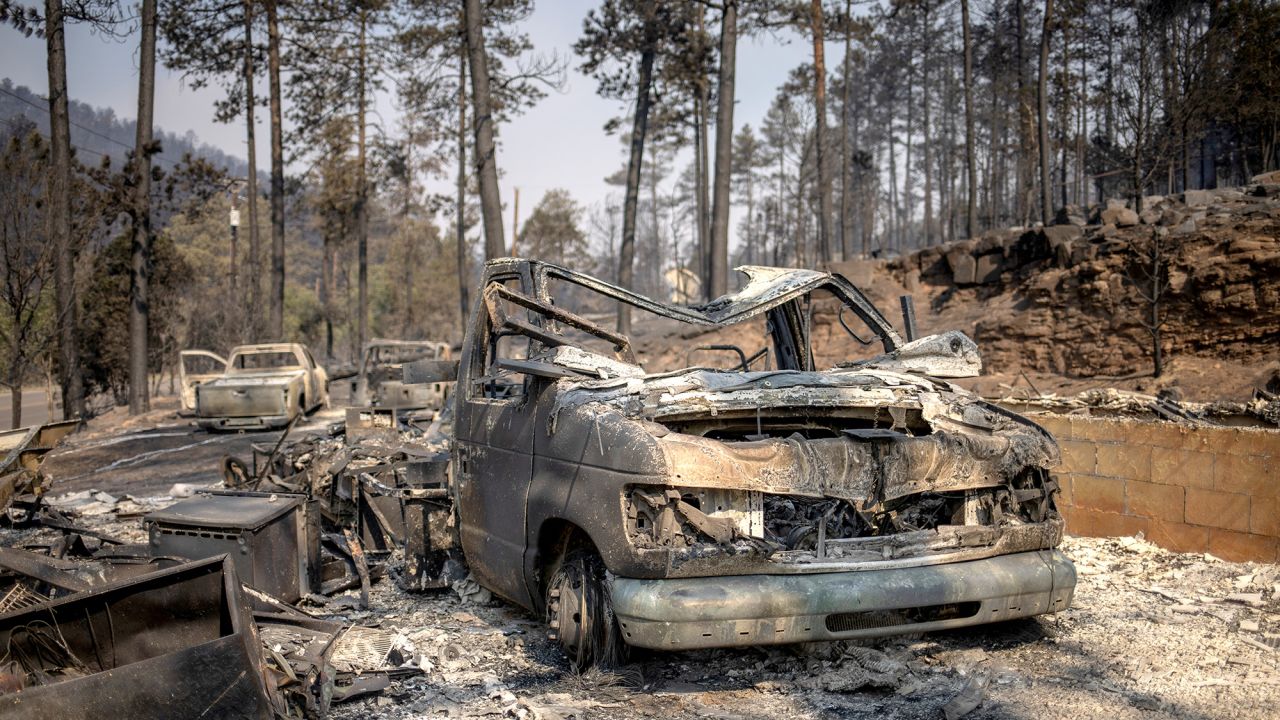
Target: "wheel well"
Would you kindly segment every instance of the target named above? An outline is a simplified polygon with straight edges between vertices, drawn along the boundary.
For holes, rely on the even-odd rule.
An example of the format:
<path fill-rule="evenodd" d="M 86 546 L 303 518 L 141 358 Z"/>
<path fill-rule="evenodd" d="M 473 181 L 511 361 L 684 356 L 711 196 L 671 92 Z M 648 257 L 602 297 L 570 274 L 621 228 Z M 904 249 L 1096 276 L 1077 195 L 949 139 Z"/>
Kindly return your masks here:
<path fill-rule="evenodd" d="M 538 589 L 533 598 L 541 606 L 547 583 L 558 567 L 562 559 L 569 550 L 577 548 L 587 548 L 594 552 L 598 552 L 595 545 L 586 531 L 569 521 L 557 518 L 545 520 L 539 531 L 534 571 L 536 575 Z"/>

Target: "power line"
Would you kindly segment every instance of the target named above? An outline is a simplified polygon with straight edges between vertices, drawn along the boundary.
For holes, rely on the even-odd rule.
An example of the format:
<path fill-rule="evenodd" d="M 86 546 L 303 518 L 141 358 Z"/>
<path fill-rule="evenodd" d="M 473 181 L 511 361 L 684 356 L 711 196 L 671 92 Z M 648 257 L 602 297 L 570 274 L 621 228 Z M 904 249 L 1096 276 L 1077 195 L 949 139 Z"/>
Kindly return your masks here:
<path fill-rule="evenodd" d="M 129 150 L 134 151 L 134 146 L 123 142 L 69 119 L 69 124 L 83 131 Z M 51 112 L 48 107 L 33 102 L 0 86 L 0 93 L 10 96 L 29 106 L 48 114 Z M 171 166 L 176 167 L 176 163 L 166 158 L 155 157 L 160 161 L 168 162 Z M 95 153 L 99 155 L 106 155 L 103 153 Z M 95 151 L 79 148 L 91 152 Z"/>
<path fill-rule="evenodd" d="M 106 153 L 86 148 L 71 143 L 71 147 L 77 150 L 97 155 L 101 157 L 109 157 Z M 11 118 L 0 118 L 0 122 L 4 122 L 11 128 L 17 130 L 23 127 Z M 48 141 L 52 141 L 48 136 L 35 131 Z"/>

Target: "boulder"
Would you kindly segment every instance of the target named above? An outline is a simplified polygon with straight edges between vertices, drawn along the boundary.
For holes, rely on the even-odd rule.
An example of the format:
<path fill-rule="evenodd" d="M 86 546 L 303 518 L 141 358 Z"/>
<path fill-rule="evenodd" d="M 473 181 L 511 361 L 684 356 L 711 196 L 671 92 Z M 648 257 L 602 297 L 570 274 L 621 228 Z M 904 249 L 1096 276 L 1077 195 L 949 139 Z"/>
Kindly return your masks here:
<path fill-rule="evenodd" d="M 1101 222 L 1105 225 L 1114 225 L 1117 227 L 1125 227 L 1139 224 L 1140 219 L 1137 213 L 1127 208 L 1119 208 L 1109 207 L 1101 213 Z"/>
<path fill-rule="evenodd" d="M 1061 242 L 1078 238 L 1084 234 L 1084 228 L 1080 226 L 1072 224 L 1073 225 L 1057 225 L 1044 228 L 1041 232 L 1048 242 L 1051 247 Z"/>
<path fill-rule="evenodd" d="M 1257 175 L 1251 178 L 1251 184 L 1280 184 L 1280 170 L 1279 170 Z"/>
<path fill-rule="evenodd" d="M 971 285 L 975 283 L 976 263 L 972 255 L 962 250 L 953 250 L 946 255 L 946 261 L 951 270 L 953 282 L 957 285 Z"/>
<path fill-rule="evenodd" d="M 1207 190 L 1186 190 L 1182 195 L 1182 200 L 1184 204 L 1190 207 L 1204 207 L 1214 202 L 1215 198 L 1215 194 L 1211 191 Z"/>
<path fill-rule="evenodd" d="M 1058 209 L 1055 215 L 1054 224 L 1059 226 L 1064 225 L 1071 225 L 1082 226 L 1087 224 L 1086 212 L 1076 205 L 1067 205 Z"/>
<path fill-rule="evenodd" d="M 1002 255 L 997 253 L 992 253 L 980 256 L 976 259 L 975 280 L 978 284 L 993 284 L 999 282 L 1000 276 L 1004 268 L 1004 259 Z"/>
<path fill-rule="evenodd" d="M 1158 224 L 1162 216 L 1162 214 L 1160 210 L 1154 207 L 1146 207 L 1139 215 L 1139 219 L 1142 224 L 1149 225 L 1154 225 Z"/>
<path fill-rule="evenodd" d="M 1182 223 L 1185 218 L 1184 213 L 1172 208 L 1166 208 L 1161 214 L 1159 224 L 1163 226 L 1170 227 L 1176 226 Z"/>

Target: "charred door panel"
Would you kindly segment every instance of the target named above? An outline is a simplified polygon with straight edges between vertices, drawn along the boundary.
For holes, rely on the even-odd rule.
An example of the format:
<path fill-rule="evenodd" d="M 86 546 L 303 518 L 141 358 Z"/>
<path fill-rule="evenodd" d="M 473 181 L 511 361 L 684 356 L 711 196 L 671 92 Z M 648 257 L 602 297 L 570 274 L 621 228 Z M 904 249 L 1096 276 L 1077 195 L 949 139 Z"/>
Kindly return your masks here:
<path fill-rule="evenodd" d="M 532 468 L 536 414 L 524 391 L 528 384 L 523 375 L 499 372 L 495 361 L 506 356 L 527 354 L 527 349 L 495 334 L 482 308 L 464 345 L 463 366 L 467 368 L 466 379 L 458 388 L 455 471 L 460 537 L 472 571 L 482 584 L 518 603 L 528 604 L 521 570 L 526 536 L 525 508 Z M 510 283 L 514 290 L 520 287 L 519 275 L 499 276 L 492 281 Z"/>

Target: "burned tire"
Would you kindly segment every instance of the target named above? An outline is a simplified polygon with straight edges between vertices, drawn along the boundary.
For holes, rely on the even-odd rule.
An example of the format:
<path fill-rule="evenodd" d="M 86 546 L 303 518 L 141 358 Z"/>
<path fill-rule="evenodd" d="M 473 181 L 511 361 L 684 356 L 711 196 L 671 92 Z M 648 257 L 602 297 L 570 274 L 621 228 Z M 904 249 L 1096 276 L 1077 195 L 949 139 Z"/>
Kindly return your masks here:
<path fill-rule="evenodd" d="M 550 638 L 557 641 L 575 668 L 582 670 L 592 667 L 615 668 L 625 664 L 627 653 L 610 600 L 603 562 L 594 551 L 582 548 L 568 550 L 546 587 L 545 605 Z"/>
<path fill-rule="evenodd" d="M 244 462 L 233 456 L 228 455 L 223 458 L 221 466 L 221 472 L 224 484 L 228 488 L 236 489 L 245 487 L 249 484 L 250 478 L 250 474 L 248 469 Z"/>

